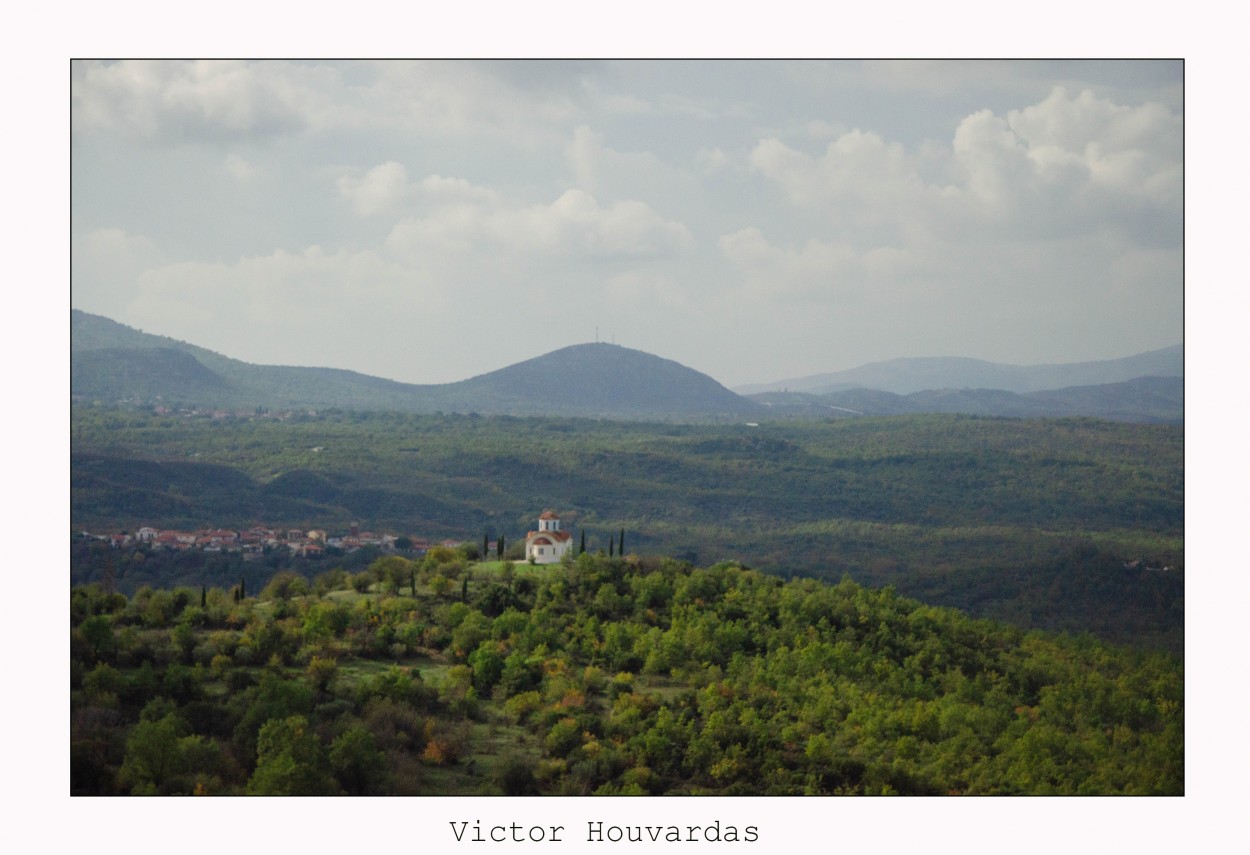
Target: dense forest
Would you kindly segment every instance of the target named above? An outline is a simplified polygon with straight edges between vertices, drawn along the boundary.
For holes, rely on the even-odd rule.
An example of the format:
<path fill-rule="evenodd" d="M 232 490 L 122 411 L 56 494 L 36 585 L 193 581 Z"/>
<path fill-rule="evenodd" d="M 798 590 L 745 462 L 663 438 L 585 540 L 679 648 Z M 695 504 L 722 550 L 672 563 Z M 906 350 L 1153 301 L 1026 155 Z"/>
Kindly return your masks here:
<path fill-rule="evenodd" d="M 285 569 L 264 587 L 138 589 L 130 597 L 93 584 L 71 590 L 71 788 L 74 793 L 718 794 L 1184 793 L 1184 701 L 1182 664 L 1175 656 L 1104 645 L 1090 637 L 1028 632 L 845 581 L 785 580 L 728 562 L 701 569 L 673 559 L 587 554 L 553 567 L 470 562 L 464 552 L 438 546 L 420 561 L 384 555 L 356 572 L 333 568 L 311 579 Z"/>
<path fill-rule="evenodd" d="M 1183 650 L 1184 435 L 1182 426 L 1125 424 L 1087 419 L 1009 419 L 938 415 L 759 424 L 673 424 L 573 419 L 384 414 L 335 411 L 216 416 L 76 405 L 72 410 L 71 513 L 74 530 L 133 531 L 144 524 L 171 527 L 276 525 L 344 530 L 350 523 L 401 534 L 480 541 L 485 534 L 517 543 L 542 509 L 559 510 L 567 528 L 584 532 L 593 552 L 623 527 L 638 554 L 668 554 L 697 565 L 736 559 L 775 575 L 894 586 L 900 593 L 1028 627 L 1092 631 L 1107 639 L 1177 651 Z M 229 556 L 164 556 L 140 550 L 112 553 L 76 543 L 70 564 L 76 584 L 111 579 L 118 590 L 131 594 L 141 585 L 224 585 L 243 571 Z M 312 575 L 349 559 L 295 566 L 279 555 L 247 568 L 257 584 L 288 567 Z"/>

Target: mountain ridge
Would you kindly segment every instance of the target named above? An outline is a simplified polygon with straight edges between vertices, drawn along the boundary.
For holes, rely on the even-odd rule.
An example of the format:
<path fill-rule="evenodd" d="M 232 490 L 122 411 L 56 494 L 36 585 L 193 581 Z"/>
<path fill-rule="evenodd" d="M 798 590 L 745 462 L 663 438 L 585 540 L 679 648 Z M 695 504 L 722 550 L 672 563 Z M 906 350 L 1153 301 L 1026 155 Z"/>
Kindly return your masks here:
<path fill-rule="evenodd" d="M 762 406 L 734 393 L 710 377 L 673 361 L 640 351 L 604 343 L 573 345 L 464 380 L 445 384 L 408 384 L 334 368 L 252 365 L 185 342 L 145 333 L 101 316 L 71 310 L 71 394 L 78 398 L 162 400 L 228 408 L 331 408 L 389 410 L 414 413 L 471 412 L 494 415 L 562 415 L 582 417 L 740 419 L 765 412 Z"/>
<path fill-rule="evenodd" d="M 901 395 L 936 389 L 996 389 L 1021 394 L 1077 386 L 1088 386 L 1122 382 L 1145 376 L 1183 377 L 1183 345 L 1179 344 L 1118 359 L 1065 363 L 1015 365 L 965 357 L 906 357 L 869 363 L 843 371 L 811 375 L 768 383 L 747 384 L 734 387 L 733 391 L 743 395 L 784 391 L 823 394 L 854 388 L 869 388 Z"/>
<path fill-rule="evenodd" d="M 776 415 L 796 417 L 827 417 L 910 415 L 929 413 L 940 413 L 1019 418 L 1081 416 L 1118 421 L 1180 423 L 1184 418 L 1184 379 L 1176 377 L 1138 377 L 1123 382 L 1051 389 L 1021 394 L 999 389 L 927 389 L 904 395 L 883 390 L 858 387 L 820 394 L 801 392 L 766 392 L 749 395 Z"/>
<path fill-rule="evenodd" d="M 1117 360 L 1038 366 L 1012 366 L 965 358 L 908 358 L 868 364 L 852 371 L 800 378 L 813 389 L 788 388 L 787 381 L 767 385 L 784 390 L 746 393 L 732 391 L 711 377 L 672 360 L 606 342 L 575 344 L 454 383 L 410 384 L 336 368 L 254 365 L 169 337 L 146 333 L 101 316 L 71 311 L 71 394 L 75 399 L 228 409 L 337 409 L 429 413 L 445 412 L 524 416 L 564 416 L 635 420 L 747 420 L 941 412 L 1006 417 L 1084 416 L 1132 421 L 1183 422 L 1183 349 L 1180 345 Z"/>

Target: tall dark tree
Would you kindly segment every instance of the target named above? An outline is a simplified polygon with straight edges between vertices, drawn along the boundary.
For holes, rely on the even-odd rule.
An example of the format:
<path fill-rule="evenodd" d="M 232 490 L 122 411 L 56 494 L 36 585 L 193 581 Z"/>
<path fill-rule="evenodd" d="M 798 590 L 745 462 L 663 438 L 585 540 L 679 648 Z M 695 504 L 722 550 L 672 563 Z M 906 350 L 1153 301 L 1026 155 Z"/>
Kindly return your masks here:
<path fill-rule="evenodd" d="M 614 552 L 615 544 L 614 537 L 610 535 L 609 544 L 609 557 L 614 557 Z"/>
<path fill-rule="evenodd" d="M 102 580 L 105 593 L 111 596 L 116 591 L 116 574 L 113 559 L 110 553 L 106 559 L 106 565 Z"/>
<path fill-rule="evenodd" d="M 497 545 L 497 556 L 501 561 L 504 558 L 505 538 L 502 533 L 498 536 Z"/>
<path fill-rule="evenodd" d="M 618 543 L 618 554 L 624 557 L 624 529 L 622 526 Z"/>
<path fill-rule="evenodd" d="M 202 585 L 201 594 L 201 608 L 206 608 L 207 604 L 206 591 L 206 585 Z"/>
<path fill-rule="evenodd" d="M 586 550 L 586 537 L 584 529 L 582 529 L 581 533 L 579 554 L 584 554 Z"/>

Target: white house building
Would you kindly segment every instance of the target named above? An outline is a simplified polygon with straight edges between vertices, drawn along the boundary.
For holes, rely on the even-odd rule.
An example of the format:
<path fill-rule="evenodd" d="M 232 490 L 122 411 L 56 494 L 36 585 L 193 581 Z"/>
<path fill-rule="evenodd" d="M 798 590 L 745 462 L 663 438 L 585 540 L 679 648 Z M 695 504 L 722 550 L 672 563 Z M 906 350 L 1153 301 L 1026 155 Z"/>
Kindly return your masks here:
<path fill-rule="evenodd" d="M 539 564 L 557 563 L 565 554 L 572 553 L 572 535 L 568 532 L 560 531 L 560 518 L 548 510 L 538 518 L 538 530 L 528 532 L 525 541 L 525 558 Z"/>

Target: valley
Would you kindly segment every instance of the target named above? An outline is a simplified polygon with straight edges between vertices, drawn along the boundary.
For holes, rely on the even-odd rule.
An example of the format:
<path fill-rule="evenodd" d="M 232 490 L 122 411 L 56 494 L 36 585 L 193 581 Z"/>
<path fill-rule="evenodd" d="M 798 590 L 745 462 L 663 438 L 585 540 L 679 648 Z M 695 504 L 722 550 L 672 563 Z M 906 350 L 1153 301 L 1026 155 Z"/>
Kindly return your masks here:
<path fill-rule="evenodd" d="M 332 411 L 286 418 L 179 417 L 142 410 L 77 406 L 73 410 L 71 517 L 75 530 L 136 531 L 141 527 L 246 529 L 261 522 L 278 528 L 345 530 L 350 527 L 474 543 L 501 535 L 514 544 L 543 509 L 557 510 L 571 530 L 587 532 L 589 549 L 605 548 L 610 534 L 626 528 L 632 552 L 669 555 L 696 564 L 732 559 L 774 574 L 885 585 L 983 616 L 1021 620 L 1025 625 L 1078 630 L 1097 625 L 1109 638 L 1145 638 L 1179 650 L 1183 639 L 1184 495 L 1182 427 L 1083 420 L 1022 420 L 943 415 L 741 425 L 616 422 L 582 419 L 410 415 Z M 73 568 L 75 581 L 92 581 L 99 564 Z M 1060 578 L 1068 579 L 1063 597 L 1051 593 Z M 1173 568 L 1173 572 L 1149 574 L 1142 567 Z"/>

